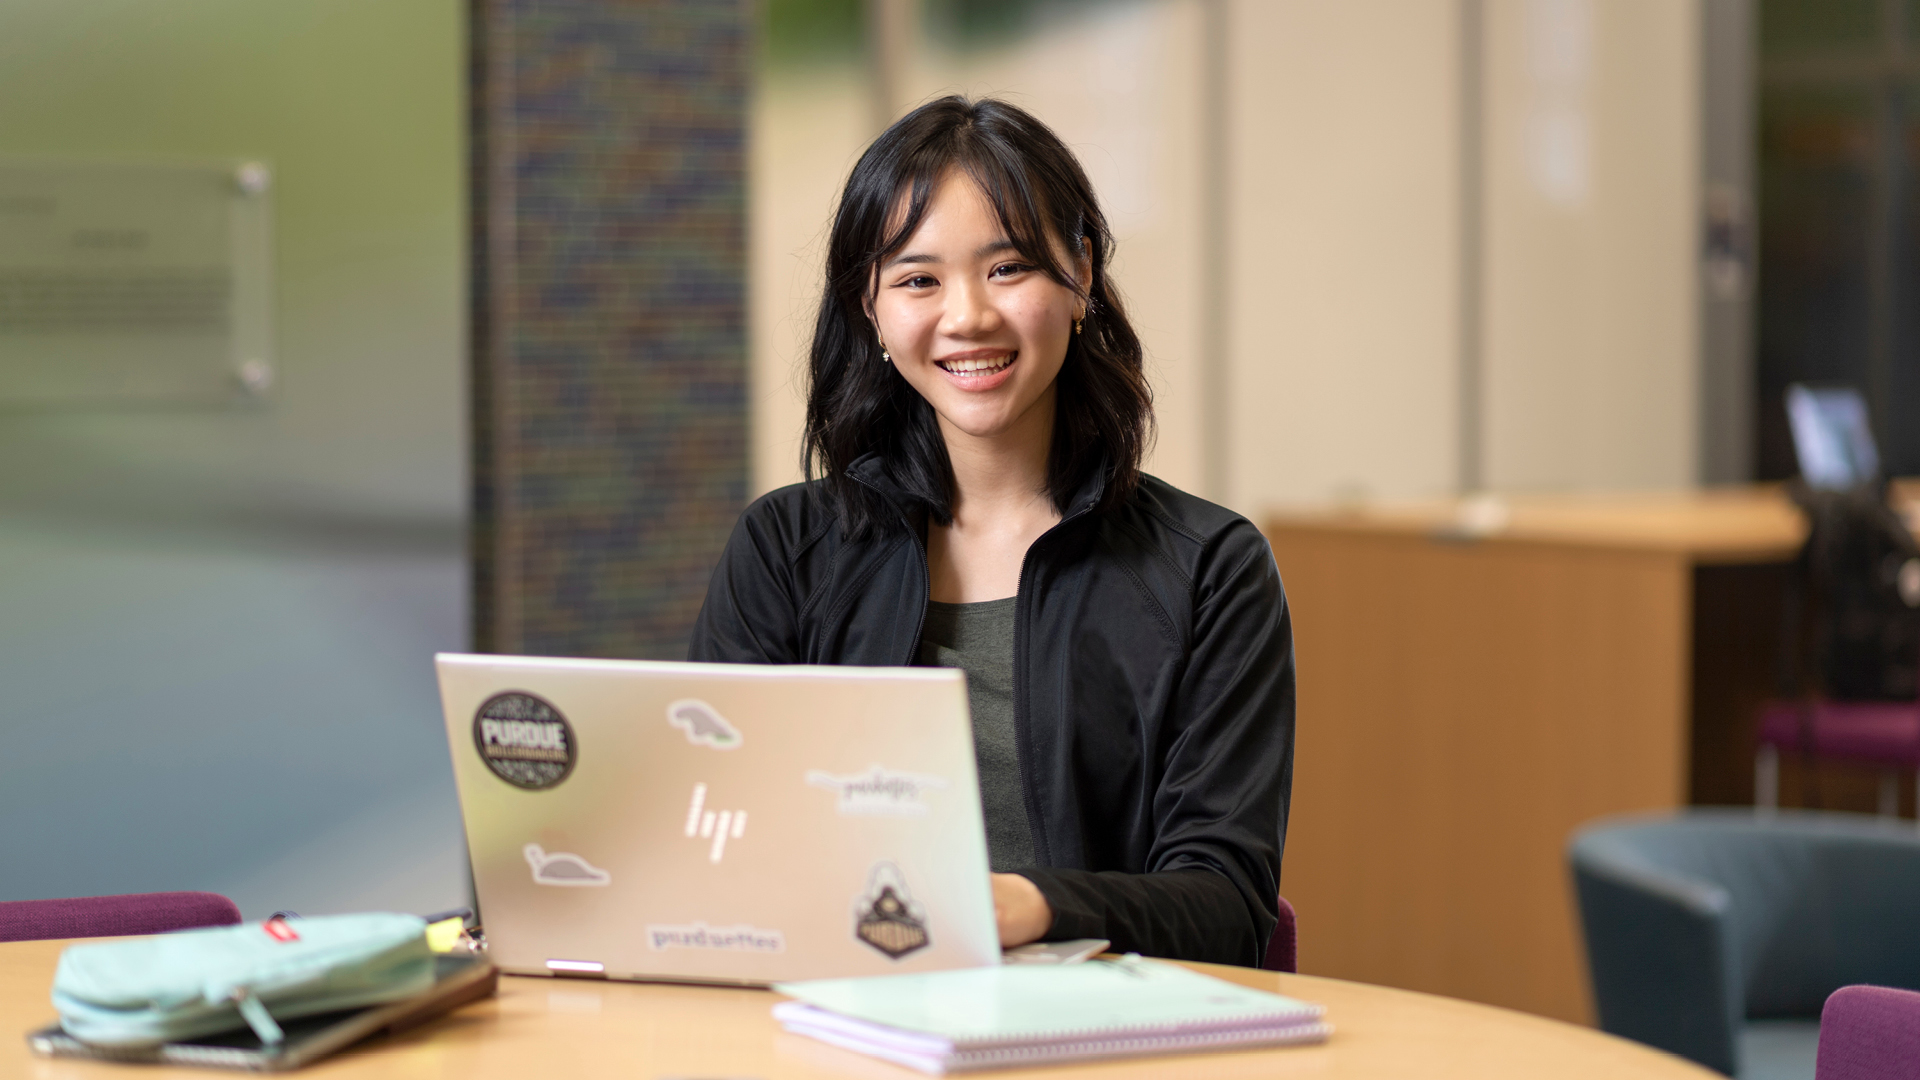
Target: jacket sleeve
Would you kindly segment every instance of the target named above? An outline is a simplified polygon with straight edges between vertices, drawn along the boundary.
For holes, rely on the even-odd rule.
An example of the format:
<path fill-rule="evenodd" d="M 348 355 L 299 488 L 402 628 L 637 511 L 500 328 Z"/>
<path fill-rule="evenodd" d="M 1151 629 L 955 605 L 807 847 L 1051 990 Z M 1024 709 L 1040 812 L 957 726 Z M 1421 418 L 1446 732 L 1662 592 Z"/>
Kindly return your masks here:
<path fill-rule="evenodd" d="M 778 512 L 777 492 L 754 503 L 740 516 L 714 572 L 689 642 L 689 659 L 697 662 L 776 664 L 798 663 L 801 652 L 787 536 L 794 524 Z"/>
<path fill-rule="evenodd" d="M 1138 874 L 1050 868 L 1033 868 L 1017 871 L 1033 881 L 1047 899 L 1054 918 L 1044 940 L 1107 939 L 1114 951 L 1205 962 L 1257 966 L 1271 928 L 1261 934 L 1245 901 L 1227 876 L 1205 869 L 1184 869 Z"/>
<path fill-rule="evenodd" d="M 1213 570 L 1196 580 L 1194 630 L 1186 667 L 1172 705 L 1171 736 L 1153 803 L 1157 834 L 1143 875 L 1050 868 L 1023 872 L 1040 888 L 1055 912 L 1050 938 L 1106 937 L 1119 949 L 1167 957 L 1258 966 L 1278 918 L 1278 882 L 1291 790 L 1295 710 L 1295 671 L 1289 611 L 1270 549 L 1250 523 L 1240 522 L 1213 553 Z"/>

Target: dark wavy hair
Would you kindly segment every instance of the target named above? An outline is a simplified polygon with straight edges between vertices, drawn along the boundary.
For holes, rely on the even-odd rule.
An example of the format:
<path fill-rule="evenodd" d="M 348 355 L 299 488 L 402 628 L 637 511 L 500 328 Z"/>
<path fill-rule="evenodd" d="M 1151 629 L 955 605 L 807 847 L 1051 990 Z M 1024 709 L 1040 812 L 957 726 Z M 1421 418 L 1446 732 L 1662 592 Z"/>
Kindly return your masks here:
<path fill-rule="evenodd" d="M 1056 411 L 1047 475 L 1049 495 L 1062 514 L 1073 495 L 1100 470 L 1106 471 L 1104 493 L 1096 512 L 1116 506 L 1133 494 L 1153 425 L 1151 392 L 1144 374 L 1142 347 L 1107 276 L 1113 241 L 1088 179 L 1073 154 L 1049 128 L 1019 107 L 991 98 L 974 101 L 955 95 L 928 102 L 899 120 L 869 146 L 851 172 L 835 214 L 826 259 L 826 279 L 810 353 L 803 463 L 809 480 L 820 478 L 849 535 L 861 535 L 899 520 L 885 500 L 846 473 L 851 463 L 876 452 L 891 480 L 935 522 L 951 524 L 952 468 L 932 407 L 883 357 L 867 314 L 876 267 L 901 249 L 919 225 L 939 179 L 958 168 L 980 185 L 1017 252 L 1054 281 L 1080 292 L 1073 266 L 1061 264 L 1058 247 L 1090 253 L 1092 274 L 1082 332 L 1073 336 L 1056 382 Z"/>

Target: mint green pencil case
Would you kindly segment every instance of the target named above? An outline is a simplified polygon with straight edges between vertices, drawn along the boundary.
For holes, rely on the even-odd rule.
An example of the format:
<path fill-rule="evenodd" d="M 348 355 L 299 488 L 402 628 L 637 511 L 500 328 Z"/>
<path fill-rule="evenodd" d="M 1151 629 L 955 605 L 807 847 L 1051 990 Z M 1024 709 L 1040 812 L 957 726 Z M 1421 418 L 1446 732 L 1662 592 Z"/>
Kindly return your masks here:
<path fill-rule="evenodd" d="M 374 913 L 252 922 L 233 926 L 178 932 L 145 939 L 74 945 L 62 952 L 51 995 L 65 1033 L 83 1042 L 100 1046 L 146 1047 L 250 1026 L 265 1045 L 279 1043 L 284 1038 L 276 1021 L 396 1001 L 427 991 L 434 983 L 434 962 L 421 917 L 403 914 Z"/>

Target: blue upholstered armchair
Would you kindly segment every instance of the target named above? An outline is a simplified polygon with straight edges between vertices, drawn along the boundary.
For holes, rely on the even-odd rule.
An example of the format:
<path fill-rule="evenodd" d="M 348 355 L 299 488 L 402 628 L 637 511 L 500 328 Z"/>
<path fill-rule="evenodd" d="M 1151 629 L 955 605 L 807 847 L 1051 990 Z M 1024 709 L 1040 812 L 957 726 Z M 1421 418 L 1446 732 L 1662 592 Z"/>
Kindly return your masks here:
<path fill-rule="evenodd" d="M 1601 1028 L 1673 1052 L 1730 1075 L 1753 1078 L 1812 1072 L 1821 1008 L 1830 992 L 1852 982 L 1920 989 L 1920 834 L 1911 826 L 1859 815 L 1809 811 L 1695 810 L 1683 814 L 1605 819 L 1581 830 L 1571 841 L 1570 854 Z"/>

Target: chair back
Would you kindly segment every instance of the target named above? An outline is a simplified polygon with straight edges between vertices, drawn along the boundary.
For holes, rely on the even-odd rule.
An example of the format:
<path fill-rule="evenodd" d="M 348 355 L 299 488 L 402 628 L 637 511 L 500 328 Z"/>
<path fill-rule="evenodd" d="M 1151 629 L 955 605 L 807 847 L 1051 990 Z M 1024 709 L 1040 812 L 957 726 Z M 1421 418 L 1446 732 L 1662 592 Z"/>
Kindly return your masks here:
<path fill-rule="evenodd" d="M 1828 999 L 1822 1012 L 1815 1080 L 1904 1080 L 1915 1075 L 1915 1063 L 1920 1061 L 1920 992 L 1876 986 L 1858 985 L 1839 988 Z"/>
<path fill-rule="evenodd" d="M 199 927 L 232 925 L 241 921 L 240 912 L 230 899 L 217 894 L 202 892 L 165 892 L 96 897 L 0 902 L 0 942 L 150 934 Z"/>
<path fill-rule="evenodd" d="M 1911 916 L 1920 892 L 1920 839 L 1912 829 L 1862 815 L 1800 811 L 1696 810 L 1680 814 L 1618 818 L 1598 822 L 1576 834 L 1569 849 L 1596 1004 L 1602 1030 L 1668 1050 L 1730 1075 L 1739 1073 L 1738 1035 L 1748 1018 L 1817 1016 L 1826 996 L 1845 984 L 1864 982 L 1920 987 L 1920 921 Z"/>
<path fill-rule="evenodd" d="M 1920 899 L 1920 838 L 1912 829 L 1858 814 L 1798 811 L 1761 815 L 1745 810 L 1699 810 L 1679 815 L 1605 822 L 1582 832 L 1573 843 L 1575 870 L 1637 874 L 1709 896 L 1724 909 L 1726 942 L 1739 977 L 1733 1000 L 1746 1017 L 1816 1017 L 1832 991 L 1851 982 L 1920 986 L 1920 920 L 1910 917 Z"/>
<path fill-rule="evenodd" d="M 1266 970 L 1293 973 L 1297 972 L 1297 924 L 1295 911 L 1285 897 L 1278 897 L 1279 919 L 1265 951 L 1262 968 Z"/>

